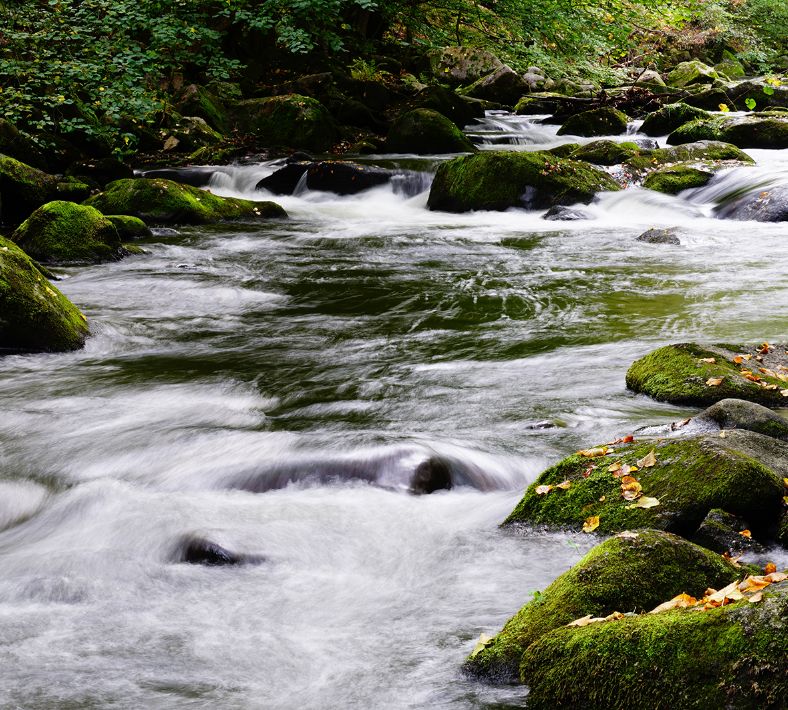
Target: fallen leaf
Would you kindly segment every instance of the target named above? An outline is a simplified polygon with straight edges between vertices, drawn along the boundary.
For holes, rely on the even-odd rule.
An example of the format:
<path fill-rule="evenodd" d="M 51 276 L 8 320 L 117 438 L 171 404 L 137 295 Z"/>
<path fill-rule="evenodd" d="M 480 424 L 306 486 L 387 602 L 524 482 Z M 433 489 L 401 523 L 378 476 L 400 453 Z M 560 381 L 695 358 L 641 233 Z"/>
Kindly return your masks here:
<path fill-rule="evenodd" d="M 748 539 L 752 539 L 752 534 L 750 530 L 749 529 L 745 529 L 745 530 L 739 532 L 739 535 Z"/>
<path fill-rule="evenodd" d="M 773 572 L 765 576 L 773 583 L 781 582 L 788 578 L 788 574 L 779 572 Z"/>
<path fill-rule="evenodd" d="M 741 567 L 738 561 L 744 555 L 740 555 L 736 557 L 731 556 L 730 552 L 726 551 L 726 552 L 722 554 L 722 557 L 729 562 L 735 567 Z"/>
<path fill-rule="evenodd" d="M 654 614 L 678 608 L 687 608 L 698 604 L 698 600 L 691 596 L 685 593 L 681 593 L 670 600 L 661 604 L 649 612 L 650 614 Z"/>
<path fill-rule="evenodd" d="M 720 432 L 719 437 L 722 438 L 726 438 L 727 435 L 725 431 L 724 430 Z"/>
<path fill-rule="evenodd" d="M 716 359 L 712 357 L 708 358 L 700 358 L 699 361 L 705 363 L 712 364 L 716 363 Z"/>
<path fill-rule="evenodd" d="M 787 489 L 788 487 L 788 477 L 785 477 L 783 479 L 784 485 Z"/>
<path fill-rule="evenodd" d="M 599 527 L 600 521 L 599 516 L 591 516 L 584 521 L 582 529 L 583 533 L 590 533 Z"/>
<path fill-rule="evenodd" d="M 470 655 L 472 659 L 488 646 L 492 643 L 494 637 L 482 633 L 479 638 L 473 650 Z"/>
<path fill-rule="evenodd" d="M 628 435 L 624 437 L 620 438 L 608 443 L 608 445 L 615 445 L 623 443 L 630 443 L 634 442 L 634 435 Z"/>
<path fill-rule="evenodd" d="M 704 602 L 713 606 L 716 605 L 724 605 L 728 601 L 737 601 L 745 597 L 738 588 L 738 582 L 735 581 L 725 587 L 717 591 L 712 590 L 711 594 L 706 595 L 703 600 Z"/>
<path fill-rule="evenodd" d="M 618 471 L 622 468 L 622 463 L 621 461 L 617 461 L 610 465 L 607 469 L 608 472 L 614 473 Z"/>
<path fill-rule="evenodd" d="M 649 468 L 655 466 L 657 462 L 654 448 L 645 457 L 637 461 L 637 466 L 640 468 Z"/>
<path fill-rule="evenodd" d="M 781 391 L 780 389 L 780 394 L 784 397 L 788 397 L 788 389 L 782 389 Z"/>
<path fill-rule="evenodd" d="M 163 148 L 164 151 L 169 151 L 174 149 L 180 143 L 179 139 L 173 136 L 169 136 L 164 143 Z"/>
<path fill-rule="evenodd" d="M 600 503 L 601 502 L 604 502 L 606 500 L 606 496 L 604 495 L 598 499 Z"/>
<path fill-rule="evenodd" d="M 626 539 L 634 539 L 639 537 L 638 533 L 631 531 L 624 531 L 620 533 L 615 537 Z"/>
<path fill-rule="evenodd" d="M 633 509 L 638 508 L 647 509 L 661 505 L 660 502 L 657 498 L 642 496 L 636 502 L 632 504 L 627 506 L 627 509 Z"/>
<path fill-rule="evenodd" d="M 546 495 L 552 490 L 553 486 L 548 484 L 547 484 L 537 486 L 535 491 L 537 495 Z"/>
<path fill-rule="evenodd" d="M 744 357 L 742 356 L 736 356 L 733 358 L 733 362 L 736 364 L 740 364 L 744 361 Z"/>
<path fill-rule="evenodd" d="M 583 627 L 588 625 L 592 623 L 592 615 L 588 615 L 577 619 L 567 624 L 568 627 Z"/>
<path fill-rule="evenodd" d="M 607 445 L 602 447 L 596 447 L 591 449 L 578 451 L 577 455 L 584 457 L 591 458 L 605 456 L 608 452 Z"/>
<path fill-rule="evenodd" d="M 604 621 L 616 621 L 624 618 L 625 615 L 622 612 L 614 611 L 605 617 L 604 616 Z"/>
<path fill-rule="evenodd" d="M 592 472 L 596 469 L 596 465 L 589 465 L 583 472 L 582 474 L 584 478 L 588 478 Z"/>
<path fill-rule="evenodd" d="M 765 574 L 770 574 L 776 572 L 776 566 L 774 563 L 770 562 L 764 566 L 764 570 Z"/>
<path fill-rule="evenodd" d="M 710 378 L 704 383 L 708 386 L 718 386 L 722 383 L 724 378 Z"/>
<path fill-rule="evenodd" d="M 624 499 L 630 501 L 635 500 L 642 495 L 642 486 L 633 476 L 625 476 L 621 478 L 621 494 Z"/>
<path fill-rule="evenodd" d="M 563 489 L 561 490 L 566 490 L 570 488 L 572 484 L 570 480 L 567 479 L 560 483 L 556 485 L 556 488 Z"/>
<path fill-rule="evenodd" d="M 770 351 L 771 347 L 769 343 L 765 341 L 764 341 L 758 349 L 757 352 L 760 354 L 766 354 Z"/>
<path fill-rule="evenodd" d="M 758 375 L 750 374 L 744 374 L 744 378 L 750 381 L 755 382 L 759 382 L 763 379 Z"/>
<path fill-rule="evenodd" d="M 748 597 L 748 602 L 752 603 L 756 603 L 761 602 L 763 597 L 763 592 L 759 591 L 754 594 Z"/>

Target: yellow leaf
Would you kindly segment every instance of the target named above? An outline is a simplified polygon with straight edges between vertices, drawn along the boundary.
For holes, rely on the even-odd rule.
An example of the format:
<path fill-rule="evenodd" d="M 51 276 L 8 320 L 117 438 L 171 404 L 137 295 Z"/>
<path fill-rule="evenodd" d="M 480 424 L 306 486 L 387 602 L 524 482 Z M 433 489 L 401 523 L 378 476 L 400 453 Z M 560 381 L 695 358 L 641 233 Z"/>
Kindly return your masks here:
<path fill-rule="evenodd" d="M 472 659 L 488 646 L 492 643 L 494 637 L 481 633 L 478 641 L 470 655 Z"/>
<path fill-rule="evenodd" d="M 645 457 L 637 461 L 637 466 L 640 468 L 649 468 L 655 466 L 657 462 L 654 448 Z"/>
<path fill-rule="evenodd" d="M 589 625 L 592 621 L 592 615 L 588 615 L 577 619 L 567 624 L 567 626 L 572 627 L 583 627 Z"/>
<path fill-rule="evenodd" d="M 636 502 L 632 504 L 627 506 L 627 509 L 633 509 L 638 508 L 647 509 L 661 505 L 660 502 L 657 498 L 642 496 Z"/>
<path fill-rule="evenodd" d="M 783 479 L 784 485 L 787 489 L 788 487 L 788 477 L 785 477 Z"/>
<path fill-rule="evenodd" d="M 729 112 L 730 110 L 726 103 L 720 103 L 718 107 L 721 112 Z"/>
<path fill-rule="evenodd" d="M 713 591 L 705 597 L 703 601 L 712 605 L 724 605 L 726 601 L 737 601 L 743 598 L 744 596 L 738 588 L 738 582 L 735 581 L 718 591 Z"/>
<path fill-rule="evenodd" d="M 736 356 L 733 358 L 733 362 L 736 364 L 740 364 L 743 362 L 744 358 L 743 356 Z"/>
<path fill-rule="evenodd" d="M 712 364 L 716 363 L 716 359 L 712 357 L 710 358 L 700 358 L 699 361 L 705 363 Z"/>
<path fill-rule="evenodd" d="M 599 516 L 591 516 L 585 520 L 582 529 L 583 533 L 590 533 L 599 527 L 600 521 Z"/>
<path fill-rule="evenodd" d="M 720 377 L 721 378 L 710 378 L 704 383 L 708 386 L 718 386 L 722 383 L 724 378 Z"/>
<path fill-rule="evenodd" d="M 620 533 L 615 537 L 626 539 L 634 539 L 639 537 L 638 533 L 631 531 L 624 531 Z"/>
<path fill-rule="evenodd" d="M 770 562 L 764 566 L 764 570 L 765 574 L 770 574 L 776 572 L 776 566 L 774 563 Z"/>
<path fill-rule="evenodd" d="M 738 533 L 743 537 L 744 537 L 748 539 L 752 539 L 752 534 L 750 530 L 746 529 Z"/>
<path fill-rule="evenodd" d="M 548 484 L 543 485 L 538 485 L 535 491 L 537 495 L 546 495 L 552 490 L 553 486 Z"/>
<path fill-rule="evenodd" d="M 605 456 L 608 452 L 608 448 L 605 446 L 601 447 L 596 447 L 591 449 L 578 451 L 577 455 L 584 457 L 592 458 L 596 457 Z"/>
<path fill-rule="evenodd" d="M 622 463 L 621 461 L 617 461 L 610 465 L 607 469 L 608 472 L 614 473 L 622 468 Z"/>
<path fill-rule="evenodd" d="M 604 502 L 606 500 L 606 496 L 604 495 L 598 499 L 600 503 L 601 502 Z"/>
<path fill-rule="evenodd" d="M 561 490 L 566 490 L 570 488 L 572 484 L 570 480 L 567 479 L 560 483 L 556 485 L 556 488 L 563 489 Z"/>
<path fill-rule="evenodd" d="M 670 600 L 661 604 L 648 613 L 654 614 L 678 608 L 685 608 L 697 605 L 699 600 L 685 593 L 681 593 Z"/>
<path fill-rule="evenodd" d="M 635 500 L 642 495 L 642 488 L 640 483 L 632 476 L 624 476 L 621 480 L 621 495 L 626 500 Z"/>

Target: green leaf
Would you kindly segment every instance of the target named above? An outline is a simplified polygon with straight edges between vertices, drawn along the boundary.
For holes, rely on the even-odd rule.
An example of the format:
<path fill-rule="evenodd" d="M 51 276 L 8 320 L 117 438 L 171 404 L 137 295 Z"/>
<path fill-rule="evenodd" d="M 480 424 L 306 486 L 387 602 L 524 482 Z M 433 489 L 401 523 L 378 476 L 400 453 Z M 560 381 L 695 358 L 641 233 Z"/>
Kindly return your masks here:
<path fill-rule="evenodd" d="M 756 106 L 756 101 L 752 98 L 748 98 L 745 100 L 745 104 L 750 111 L 754 110 Z"/>
<path fill-rule="evenodd" d="M 770 96 L 774 94 L 775 90 L 772 86 L 763 86 L 763 93 Z"/>

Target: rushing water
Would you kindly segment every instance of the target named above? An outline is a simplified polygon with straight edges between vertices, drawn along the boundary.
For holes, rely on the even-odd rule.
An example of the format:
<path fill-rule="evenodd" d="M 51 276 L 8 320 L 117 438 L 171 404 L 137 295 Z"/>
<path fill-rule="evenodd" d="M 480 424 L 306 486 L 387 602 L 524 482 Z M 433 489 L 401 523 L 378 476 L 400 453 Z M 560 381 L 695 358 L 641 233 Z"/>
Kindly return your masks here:
<path fill-rule="evenodd" d="M 688 412 L 632 395 L 623 386 L 627 364 L 653 347 L 682 340 L 749 341 L 788 339 L 788 242 L 785 225 L 714 220 L 711 207 L 733 189 L 755 189 L 788 176 L 788 152 L 752 151 L 761 166 L 723 175 L 707 188 L 674 198 L 636 189 L 602 196 L 590 208 L 593 221 L 553 223 L 525 211 L 448 215 L 425 210 L 428 176 L 405 172 L 400 183 L 346 198 L 306 191 L 279 200 L 292 216 L 287 222 L 164 231 L 144 245 L 149 254 L 110 264 L 64 271 L 60 286 L 90 318 L 93 334 L 84 350 L 68 354 L 10 356 L 0 359 L 0 646 L 0 707 L 445 708 L 500 708 L 523 702 L 525 690 L 478 685 L 463 678 L 458 668 L 481 632 L 492 633 L 533 594 L 579 559 L 592 542 L 580 535 L 512 535 L 496 527 L 543 466 L 574 449 L 620 436 L 638 426 L 686 416 Z M 526 150 L 559 143 L 554 129 L 531 118 L 493 116 L 472 131 L 486 146 Z M 417 464 L 437 454 L 483 477 L 484 491 L 465 486 L 419 498 L 405 492 Z M 214 569 L 174 562 L 176 543 L 185 533 L 202 535 L 235 551 L 263 556 L 262 564 Z M 369 471 L 379 482 L 310 479 L 261 494 L 244 490 L 243 481 L 267 481 L 278 471 L 318 471 Z M 254 197 L 253 184 L 276 168 L 267 164 L 227 169 L 213 177 L 213 191 Z M 682 246 L 640 244 L 634 237 L 651 226 L 678 226 Z M 429 172 L 437 160 L 396 159 Z"/>

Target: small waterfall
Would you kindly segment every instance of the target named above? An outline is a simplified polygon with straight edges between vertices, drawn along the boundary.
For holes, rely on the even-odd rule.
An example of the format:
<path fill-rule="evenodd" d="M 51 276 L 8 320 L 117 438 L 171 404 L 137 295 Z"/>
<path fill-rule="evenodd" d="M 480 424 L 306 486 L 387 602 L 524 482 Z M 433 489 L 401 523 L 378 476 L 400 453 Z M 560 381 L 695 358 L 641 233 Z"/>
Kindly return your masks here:
<path fill-rule="evenodd" d="M 783 186 L 788 186 L 788 169 L 772 170 L 756 167 L 737 167 L 717 173 L 706 186 L 685 191 L 681 196 L 692 204 L 723 206 L 757 191 Z"/>

